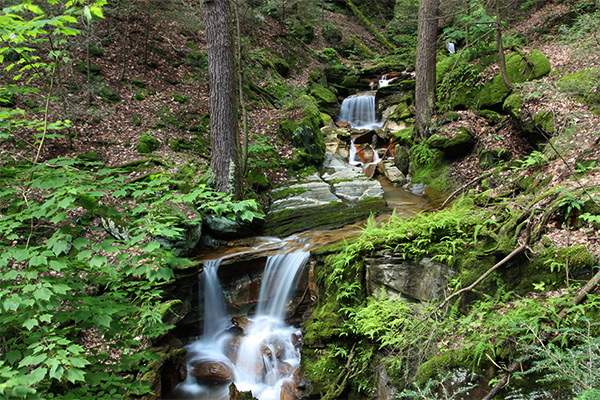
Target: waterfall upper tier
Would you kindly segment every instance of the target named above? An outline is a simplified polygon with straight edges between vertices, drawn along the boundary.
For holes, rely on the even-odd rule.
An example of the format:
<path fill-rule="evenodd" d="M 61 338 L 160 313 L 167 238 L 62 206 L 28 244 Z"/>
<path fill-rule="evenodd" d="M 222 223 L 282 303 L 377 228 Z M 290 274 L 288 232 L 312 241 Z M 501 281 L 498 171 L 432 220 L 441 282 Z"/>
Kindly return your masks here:
<path fill-rule="evenodd" d="M 360 129 L 381 129 L 382 123 L 377 120 L 375 108 L 375 91 L 371 92 L 367 92 L 347 97 L 342 103 L 340 112 L 337 118 L 340 121 L 344 121 L 350 123 L 353 128 Z"/>

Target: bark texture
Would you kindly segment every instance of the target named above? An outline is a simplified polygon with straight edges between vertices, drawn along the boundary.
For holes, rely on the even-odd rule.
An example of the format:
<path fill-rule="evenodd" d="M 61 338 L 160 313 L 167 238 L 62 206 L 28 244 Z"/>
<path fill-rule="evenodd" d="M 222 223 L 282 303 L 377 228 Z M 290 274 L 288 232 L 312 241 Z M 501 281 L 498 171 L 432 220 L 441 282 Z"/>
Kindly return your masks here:
<path fill-rule="evenodd" d="M 436 94 L 436 62 L 437 32 L 439 9 L 439 0 L 422 0 L 419 4 L 419 14 L 417 48 L 416 71 L 416 88 L 415 97 L 416 119 L 416 139 L 420 142 L 427 138 L 432 116 L 435 110 Z"/>
<path fill-rule="evenodd" d="M 202 5 L 206 34 L 208 63 L 210 86 L 210 128 L 212 152 L 211 161 L 212 185 L 217 191 L 234 194 L 237 199 L 241 194 L 241 173 L 238 146 L 237 102 L 234 53 L 232 35 L 228 21 L 229 11 L 229 0 L 203 0 Z"/>

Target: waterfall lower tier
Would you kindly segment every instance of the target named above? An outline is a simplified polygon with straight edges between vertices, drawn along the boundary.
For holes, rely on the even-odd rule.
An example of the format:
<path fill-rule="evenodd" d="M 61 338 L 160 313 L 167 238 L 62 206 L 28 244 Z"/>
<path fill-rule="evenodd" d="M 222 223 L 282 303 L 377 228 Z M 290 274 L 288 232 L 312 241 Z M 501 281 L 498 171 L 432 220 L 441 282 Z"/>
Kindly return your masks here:
<path fill-rule="evenodd" d="M 300 272 L 309 260 L 310 252 L 300 251 L 294 253 L 273 255 L 267 261 L 261 285 L 256 315 L 251 318 L 234 317 L 225 327 L 222 323 L 223 318 L 219 310 L 224 300 L 216 274 L 219 263 L 205 263 L 203 286 L 204 300 L 204 337 L 188 346 L 188 356 L 186 360 L 187 378 L 176 388 L 175 398 L 212 400 L 229 399 L 228 384 L 232 380 L 240 391 L 252 391 L 253 396 L 261 400 L 280 400 L 282 391 L 296 390 L 293 375 L 300 364 L 299 346 L 301 333 L 299 329 L 286 324 L 284 318 L 290 295 L 293 290 Z M 207 282 L 212 282 L 213 288 L 206 287 Z M 217 298 L 208 300 L 208 296 Z"/>
<path fill-rule="evenodd" d="M 375 93 L 373 92 L 366 93 L 350 96 L 343 100 L 340 112 L 337 118 L 340 121 L 344 121 L 350 123 L 353 128 L 360 129 L 378 129 L 383 125 L 377 121 L 375 109 Z"/>

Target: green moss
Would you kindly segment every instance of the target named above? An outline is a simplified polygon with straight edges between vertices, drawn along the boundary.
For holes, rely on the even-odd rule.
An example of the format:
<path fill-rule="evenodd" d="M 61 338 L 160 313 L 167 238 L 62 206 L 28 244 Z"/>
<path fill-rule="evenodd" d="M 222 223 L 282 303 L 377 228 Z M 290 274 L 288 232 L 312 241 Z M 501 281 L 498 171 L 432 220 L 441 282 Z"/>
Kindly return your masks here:
<path fill-rule="evenodd" d="M 314 39 L 315 35 L 313 26 L 307 21 L 301 21 L 297 19 L 293 19 L 289 26 L 289 31 L 292 36 L 297 38 L 301 41 L 306 44 L 311 43 Z"/>
<path fill-rule="evenodd" d="M 157 139 L 153 138 L 147 134 L 143 133 L 137 145 L 137 149 L 138 153 L 143 154 L 147 154 L 152 152 L 158 149 L 159 143 Z"/>
<path fill-rule="evenodd" d="M 480 116 L 488 120 L 489 125 L 493 126 L 496 125 L 504 120 L 504 117 L 498 113 L 494 111 L 490 110 L 480 110 L 478 114 Z"/>
<path fill-rule="evenodd" d="M 132 116 L 132 120 L 135 126 L 141 126 L 142 122 L 141 119 L 141 115 L 137 114 L 135 114 Z"/>
<path fill-rule="evenodd" d="M 172 94 L 171 96 L 172 100 L 178 103 L 183 104 L 187 104 L 188 100 L 189 99 L 185 96 L 178 94 Z"/>
<path fill-rule="evenodd" d="M 142 101 L 145 100 L 145 95 L 141 93 L 140 94 L 139 92 L 134 95 L 134 100 L 138 101 Z"/>
<path fill-rule="evenodd" d="M 109 104 L 116 104 L 120 102 L 121 100 L 121 96 L 109 87 L 103 85 L 99 87 L 98 87 L 96 91 L 97 95 L 105 102 Z"/>
<path fill-rule="evenodd" d="M 541 111 L 535 115 L 534 120 L 535 125 L 544 132 L 551 135 L 554 131 L 554 113 L 550 111 Z"/>
<path fill-rule="evenodd" d="M 85 161 L 94 162 L 103 160 L 102 159 L 102 158 L 95 150 L 91 150 L 86 153 L 77 155 L 77 159 L 79 159 Z"/>
<path fill-rule="evenodd" d="M 474 142 L 474 138 L 468 127 L 462 127 L 457 131 L 453 131 L 453 136 L 443 136 L 439 134 L 435 134 L 428 138 L 426 142 L 427 145 L 432 148 L 441 150 L 446 155 L 450 157 L 461 157 L 471 152 Z"/>
<path fill-rule="evenodd" d="M 246 180 L 247 184 L 256 190 L 262 191 L 268 189 L 271 185 L 270 181 L 262 169 L 252 167 L 248 169 L 245 175 Z"/>
<path fill-rule="evenodd" d="M 273 201 L 276 201 L 284 198 L 296 196 L 302 194 L 306 192 L 306 188 L 302 187 L 297 187 L 293 188 L 286 188 L 273 191 L 272 194 Z"/>
<path fill-rule="evenodd" d="M 513 117 L 518 119 L 520 115 L 520 110 L 524 102 L 524 97 L 520 94 L 513 94 L 508 97 L 504 102 L 503 106 L 503 110 L 507 113 Z"/>
<path fill-rule="evenodd" d="M 136 88 L 141 89 L 146 88 L 146 83 L 137 78 L 133 78 L 131 81 L 131 82 Z"/>

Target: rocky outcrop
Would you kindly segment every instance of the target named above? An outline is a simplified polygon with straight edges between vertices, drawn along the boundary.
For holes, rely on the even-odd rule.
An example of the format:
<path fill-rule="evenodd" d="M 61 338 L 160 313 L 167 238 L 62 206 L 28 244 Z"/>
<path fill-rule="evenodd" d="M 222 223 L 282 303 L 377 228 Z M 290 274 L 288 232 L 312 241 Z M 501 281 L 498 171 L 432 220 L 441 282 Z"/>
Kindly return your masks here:
<path fill-rule="evenodd" d="M 288 184 L 273 191 L 272 196 L 274 200 L 271 206 L 265 228 L 267 234 L 278 236 L 285 236 L 304 230 L 318 228 L 324 229 L 338 227 L 367 218 L 371 213 L 375 213 L 385 208 L 386 204 L 383 198 L 383 192 L 380 182 L 365 177 L 361 168 L 354 167 L 327 152 L 321 172 Z"/>
<path fill-rule="evenodd" d="M 424 258 L 418 261 L 404 259 L 403 254 L 380 251 L 365 259 L 367 267 L 367 289 L 370 294 L 378 292 L 383 286 L 388 295 L 400 295 L 410 300 L 427 301 L 443 298 L 443 290 L 447 287 L 448 277 L 454 274 L 448 267 L 434 262 L 429 258 Z"/>

